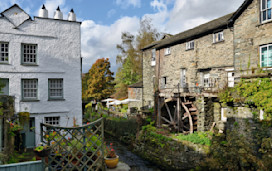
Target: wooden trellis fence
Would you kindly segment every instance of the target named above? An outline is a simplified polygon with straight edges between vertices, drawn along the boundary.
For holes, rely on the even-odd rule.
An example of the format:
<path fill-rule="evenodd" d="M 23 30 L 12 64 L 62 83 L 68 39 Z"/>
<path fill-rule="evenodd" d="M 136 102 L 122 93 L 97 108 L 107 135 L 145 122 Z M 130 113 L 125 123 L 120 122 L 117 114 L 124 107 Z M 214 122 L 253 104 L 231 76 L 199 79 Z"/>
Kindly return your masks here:
<path fill-rule="evenodd" d="M 77 170 L 81 171 L 98 170 L 105 170 L 103 155 L 104 157 L 104 122 L 102 117 L 96 121 L 86 125 L 78 127 L 60 127 L 42 123 L 40 124 L 41 130 L 41 137 L 42 143 L 46 144 L 52 148 L 48 157 L 48 161 L 46 158 L 44 161 L 47 166 L 49 171 L 56 170 Z"/>

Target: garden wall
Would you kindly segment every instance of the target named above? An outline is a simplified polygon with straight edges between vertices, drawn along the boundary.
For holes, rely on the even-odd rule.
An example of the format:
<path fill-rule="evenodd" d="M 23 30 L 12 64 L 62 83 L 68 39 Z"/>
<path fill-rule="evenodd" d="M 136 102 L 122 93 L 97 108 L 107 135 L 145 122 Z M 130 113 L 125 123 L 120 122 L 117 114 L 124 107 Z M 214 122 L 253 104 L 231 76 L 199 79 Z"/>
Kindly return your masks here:
<path fill-rule="evenodd" d="M 208 146 L 198 144 L 194 144 L 190 142 L 184 141 L 178 141 L 168 138 L 158 138 L 154 139 L 149 136 L 146 136 L 142 131 L 138 136 L 137 140 L 134 144 L 134 151 L 142 157 L 146 159 L 151 161 L 163 169 L 168 170 L 184 170 L 193 169 L 200 165 L 200 163 L 204 160 L 208 153 Z"/>

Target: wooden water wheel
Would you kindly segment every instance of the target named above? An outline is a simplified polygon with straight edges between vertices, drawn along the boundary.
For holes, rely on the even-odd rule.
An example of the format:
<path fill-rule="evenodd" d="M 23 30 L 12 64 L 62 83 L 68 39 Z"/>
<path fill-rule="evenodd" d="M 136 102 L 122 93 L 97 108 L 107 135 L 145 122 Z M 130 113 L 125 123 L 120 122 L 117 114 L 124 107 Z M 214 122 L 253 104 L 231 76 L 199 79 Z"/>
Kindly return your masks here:
<path fill-rule="evenodd" d="M 163 103 L 161 104 L 161 108 L 165 106 L 165 107 L 167 111 L 168 117 L 164 116 L 161 116 L 161 118 L 166 124 L 163 125 L 168 125 L 168 127 L 173 127 L 176 131 L 180 132 L 181 131 L 187 133 L 192 133 L 195 131 L 197 131 L 197 127 L 198 111 L 197 109 L 191 101 L 181 102 L 180 98 L 176 98 L 176 99 L 171 98 L 169 99 L 165 99 Z M 168 102 L 174 101 L 172 100 L 176 100 L 177 102 L 177 104 L 175 108 L 174 113 L 172 111 L 172 114 L 168 104 Z M 182 114 L 181 110 L 181 106 L 183 108 L 185 112 Z"/>

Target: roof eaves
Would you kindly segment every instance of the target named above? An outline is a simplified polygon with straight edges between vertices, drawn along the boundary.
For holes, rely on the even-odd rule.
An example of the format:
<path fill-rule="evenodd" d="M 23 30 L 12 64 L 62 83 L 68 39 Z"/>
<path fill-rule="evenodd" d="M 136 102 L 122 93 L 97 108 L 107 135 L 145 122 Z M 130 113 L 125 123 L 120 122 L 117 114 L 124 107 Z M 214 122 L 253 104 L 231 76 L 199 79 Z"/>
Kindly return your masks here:
<path fill-rule="evenodd" d="M 232 13 L 231 13 L 224 16 L 213 20 L 203 24 L 191 29 L 185 31 L 175 35 L 167 39 L 163 40 L 157 45 L 154 47 L 157 49 L 165 48 L 165 47 L 177 44 L 181 42 L 183 42 L 189 39 L 194 39 L 201 36 L 205 35 L 216 30 L 228 27 L 228 22 L 229 18 L 234 14 Z M 215 26 L 210 28 L 204 28 L 206 27 L 212 24 L 215 24 Z M 222 20 L 224 21 L 221 21 Z M 206 30 L 203 30 L 204 29 Z"/>
<path fill-rule="evenodd" d="M 232 26 L 233 24 L 237 18 L 241 15 L 248 6 L 249 5 L 254 1 L 252 0 L 245 0 L 241 6 L 240 6 L 229 20 L 229 22 Z"/>

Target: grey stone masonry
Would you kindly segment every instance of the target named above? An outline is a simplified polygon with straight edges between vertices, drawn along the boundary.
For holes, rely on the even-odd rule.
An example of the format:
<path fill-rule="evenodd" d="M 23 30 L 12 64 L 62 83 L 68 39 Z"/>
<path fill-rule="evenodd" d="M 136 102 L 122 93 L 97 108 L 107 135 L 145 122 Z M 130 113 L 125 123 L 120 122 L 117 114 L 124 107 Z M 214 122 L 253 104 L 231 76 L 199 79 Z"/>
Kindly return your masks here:
<path fill-rule="evenodd" d="M 234 63 L 235 69 L 238 74 L 251 74 L 257 72 L 256 68 L 258 68 L 261 66 L 260 61 L 261 60 L 260 55 L 260 46 L 270 44 L 272 43 L 272 21 L 268 22 L 262 23 L 260 17 L 261 14 L 260 9 L 260 4 L 261 4 L 260 0 L 253 0 L 253 1 L 238 18 L 234 21 Z"/>
<path fill-rule="evenodd" d="M 154 88 L 155 70 L 155 66 L 152 66 L 151 62 L 152 60 L 152 49 L 149 49 L 143 52 L 143 106 L 147 106 L 151 107 L 154 106 Z"/>

